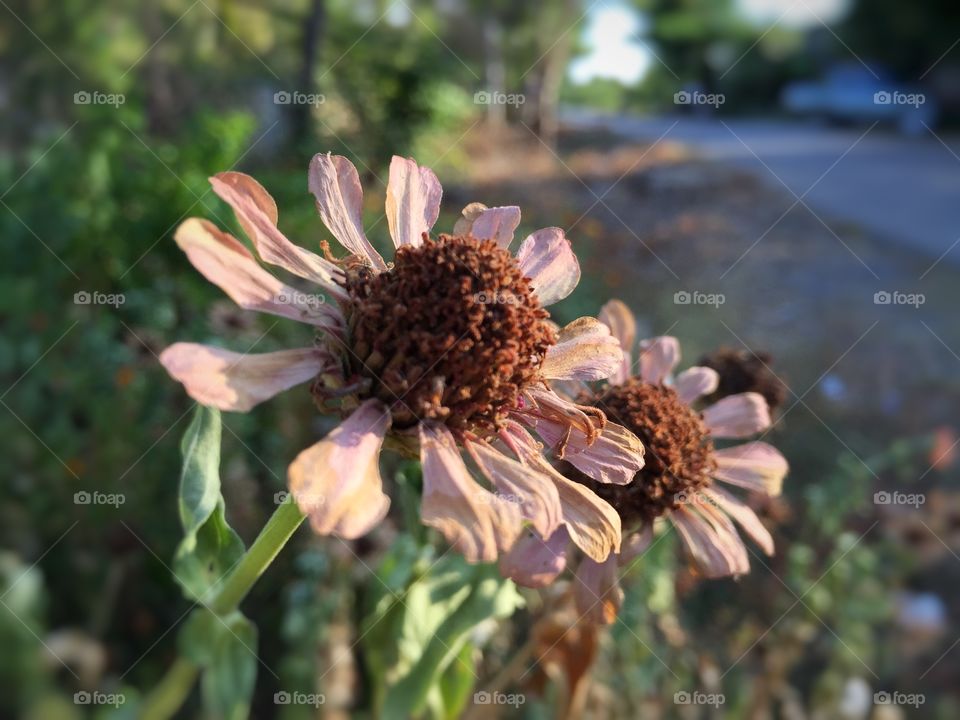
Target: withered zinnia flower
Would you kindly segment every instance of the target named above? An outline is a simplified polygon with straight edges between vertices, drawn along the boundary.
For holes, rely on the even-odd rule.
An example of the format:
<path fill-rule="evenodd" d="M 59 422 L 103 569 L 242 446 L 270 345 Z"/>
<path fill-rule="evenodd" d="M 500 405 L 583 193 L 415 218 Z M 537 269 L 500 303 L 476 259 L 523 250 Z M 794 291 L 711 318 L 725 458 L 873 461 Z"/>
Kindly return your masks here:
<path fill-rule="evenodd" d="M 544 539 L 563 525 L 588 557 L 601 561 L 619 547 L 621 530 L 618 513 L 588 489 L 557 474 L 541 456 L 540 447 L 519 424 L 537 422 L 582 441 L 592 461 L 585 471 L 601 482 L 626 482 L 642 465 L 642 450 L 635 436 L 609 423 L 597 408 L 581 407 L 551 391 L 548 379 L 594 380 L 608 376 L 620 363 L 619 345 L 605 325 L 585 317 L 556 332 L 544 307 L 569 295 L 581 275 L 570 244 L 558 227 L 529 234 L 514 257 L 508 250 L 521 217 L 518 207 L 467 206 L 451 235 L 428 236 L 439 214 L 441 187 L 433 172 L 406 158 L 392 158 L 385 211 L 397 254 L 389 265 L 368 241 L 361 224 L 362 192 L 356 168 L 344 157 L 319 154 L 310 163 L 309 186 L 324 224 L 350 255 L 338 260 L 327 249 L 324 258 L 290 242 L 277 228 L 277 206 L 262 186 L 245 174 L 229 172 L 210 178 L 215 192 L 231 206 L 262 260 L 311 282 L 328 302 L 321 302 L 281 282 L 263 268 L 239 241 L 203 219 L 189 219 L 179 227 L 175 239 L 197 269 L 242 307 L 301 321 L 318 329 L 314 346 L 252 356 L 184 342 L 165 350 L 160 361 L 196 401 L 227 410 L 244 411 L 282 391 L 307 381 L 319 405 L 343 416 L 341 425 L 292 461 L 288 471 L 289 488 L 317 533 L 356 539 L 383 520 L 390 505 L 377 465 L 383 444 L 421 459 L 423 467 L 422 521 L 438 530 L 471 561 L 491 561 L 511 547 L 527 522 Z M 489 485 L 477 483 L 460 454 L 463 448 Z"/>
<path fill-rule="evenodd" d="M 639 437 L 646 449 L 646 463 L 627 484 L 598 483 L 583 472 L 580 455 L 564 451 L 565 474 L 587 486 L 616 509 L 628 537 L 621 552 L 599 563 L 587 558 L 580 564 L 575 577 L 575 594 L 584 614 L 606 624 L 614 620 L 623 595 L 618 585 L 618 569 L 649 544 L 654 521 L 662 517 L 676 528 L 697 570 L 708 578 L 735 576 L 749 572 L 748 552 L 732 521 L 736 521 L 767 555 L 773 553 L 773 539 L 750 507 L 723 485 L 772 496 L 779 495 L 788 464 L 781 454 L 766 442 L 755 442 L 719 448 L 714 441 L 745 438 L 770 426 L 770 417 L 766 401 L 758 393 L 733 394 L 699 411 L 697 400 L 717 390 L 718 376 L 712 368 L 694 367 L 672 377 L 680 358 L 679 344 L 674 337 L 659 337 L 639 343 L 638 374 L 634 376 L 631 349 L 636 335 L 634 316 L 622 302 L 610 301 L 599 315 L 624 347 L 621 366 L 598 392 L 584 392 L 578 402 L 593 404 Z M 521 542 L 501 564 L 520 584 L 534 585 L 550 583 L 563 568 L 566 549 L 565 539 L 560 532 L 546 543 Z"/>

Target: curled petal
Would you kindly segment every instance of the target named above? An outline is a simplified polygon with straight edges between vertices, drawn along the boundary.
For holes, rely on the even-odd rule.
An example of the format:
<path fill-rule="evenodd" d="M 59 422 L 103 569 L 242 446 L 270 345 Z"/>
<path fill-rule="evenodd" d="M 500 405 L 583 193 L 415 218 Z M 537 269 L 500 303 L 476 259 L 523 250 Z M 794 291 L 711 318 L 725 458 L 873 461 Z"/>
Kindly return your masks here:
<path fill-rule="evenodd" d="M 717 525 L 701 515 L 688 508 L 680 508 L 669 516 L 680 534 L 689 555 L 702 574 L 709 578 L 717 578 L 740 575 L 749 571 L 749 564 L 746 560 L 746 551 L 740 538 L 732 527 L 718 531 Z"/>
<path fill-rule="evenodd" d="M 642 442 L 629 429 L 608 421 L 599 435 L 591 444 L 581 430 L 568 428 L 546 420 L 538 420 L 534 429 L 547 445 L 553 449 L 557 457 L 566 461 L 591 478 L 601 482 L 622 485 L 629 484 L 644 465 L 644 448 Z"/>
<path fill-rule="evenodd" d="M 614 623 L 625 596 L 618 580 L 619 568 L 616 555 L 612 555 L 602 562 L 595 562 L 587 558 L 582 560 L 575 575 L 574 596 L 578 612 L 582 617 L 595 624 L 608 625 Z"/>
<path fill-rule="evenodd" d="M 723 398 L 703 411 L 703 419 L 709 431 L 715 436 L 721 438 L 744 438 L 767 429 L 770 425 L 771 420 L 767 403 L 763 396 L 754 392 L 747 392 Z"/>
<path fill-rule="evenodd" d="M 498 491 L 496 496 L 507 502 L 515 502 L 521 509 L 523 518 L 530 521 L 541 537 L 550 537 L 561 523 L 561 510 L 558 492 L 549 477 L 510 458 L 484 442 L 467 442 L 465 446 L 480 470 Z"/>
<path fill-rule="evenodd" d="M 521 586 L 532 588 L 542 588 L 548 586 L 562 573 L 566 566 L 566 553 L 570 538 L 565 528 L 561 526 L 545 541 L 537 534 L 528 532 L 517 541 L 508 553 L 502 556 L 499 563 L 500 572 L 504 577 L 508 577 Z"/>
<path fill-rule="evenodd" d="M 188 394 L 199 403 L 227 411 L 246 412 L 259 403 L 291 387 L 309 381 L 318 374 L 333 369 L 336 363 L 329 353 L 318 348 L 304 348 L 261 354 L 247 354 L 191 343 L 176 343 L 160 353 L 160 361 L 171 376 L 183 384 Z"/>
<path fill-rule="evenodd" d="M 404 245 L 420 246 L 423 233 L 430 231 L 438 217 L 442 188 L 435 174 L 428 168 L 418 166 L 415 160 L 394 156 L 390 165 L 386 204 L 386 211 L 390 233 L 396 247 Z"/>
<path fill-rule="evenodd" d="M 692 403 L 702 396 L 711 394 L 717 389 L 719 382 L 719 374 L 711 368 L 705 367 L 692 367 L 679 374 L 676 378 L 674 387 L 682 401 L 688 404 Z"/>
<path fill-rule="evenodd" d="M 680 348 L 678 340 L 671 336 L 662 336 L 642 341 L 639 347 L 639 375 L 643 381 L 652 384 L 661 384 L 668 378 L 680 359 Z"/>
<path fill-rule="evenodd" d="M 768 556 L 774 555 L 774 544 L 772 536 L 751 508 L 738 498 L 718 487 L 705 488 L 702 492 L 724 512 L 736 521 L 741 527 Z"/>
<path fill-rule="evenodd" d="M 612 384 L 620 384 L 626 381 L 632 375 L 632 351 L 636 336 L 636 321 L 632 312 L 622 301 L 614 299 L 605 304 L 598 315 L 598 319 L 610 328 L 612 334 L 618 341 L 622 350 L 622 359 L 619 367 L 607 380 Z"/>
<path fill-rule="evenodd" d="M 569 240 L 565 236 L 562 229 L 554 227 L 539 230 L 528 236 L 521 245 L 517 254 L 517 261 L 522 272 L 529 278 L 542 306 L 547 306 L 565 298 L 573 291 L 580 279 L 580 267 Z"/>
<path fill-rule="evenodd" d="M 301 511 L 308 516 L 313 530 L 322 535 L 334 534 L 347 540 L 363 536 L 384 519 L 391 501 L 383 491 L 378 462 L 383 440 L 390 424 L 390 411 L 379 401 L 371 399 L 364 402 L 338 427 L 325 438 L 299 454 L 288 469 L 289 488 Z"/>
<path fill-rule="evenodd" d="M 764 442 L 751 442 L 737 446 L 713 451 L 718 468 L 713 472 L 714 477 L 726 483 L 775 497 L 781 493 L 783 480 L 788 471 L 788 463 L 781 453 L 774 447 Z"/>
<path fill-rule="evenodd" d="M 457 222 L 454 229 L 455 234 L 463 236 L 470 235 L 479 240 L 493 239 L 500 248 L 507 248 L 512 242 L 521 218 L 520 208 L 515 206 L 508 206 L 488 208 L 480 203 L 472 203 L 462 210 L 462 216 Z"/>
<path fill-rule="evenodd" d="M 358 172 L 353 164 L 345 157 L 328 153 L 315 155 L 310 163 L 308 179 L 309 190 L 315 197 L 318 211 L 324 223 L 340 244 L 354 255 L 366 260 L 374 269 L 381 272 L 388 268 L 382 257 L 367 239 L 362 226 L 362 204 L 363 194 Z"/>
<path fill-rule="evenodd" d="M 538 387 L 527 388 L 522 397 L 522 405 L 515 413 L 528 420 L 545 420 L 566 429 L 570 428 L 584 433 L 587 445 L 595 442 L 606 423 L 606 417 L 601 411 L 591 407 L 578 405 L 558 395 L 551 390 Z"/>
<path fill-rule="evenodd" d="M 449 542 L 460 551 L 468 562 L 491 562 L 497 559 L 499 552 L 509 550 L 521 531 L 521 516 L 518 504 L 503 500 L 479 485 L 470 475 L 459 453 L 455 440 L 449 430 L 442 424 L 422 421 L 419 425 L 421 463 L 423 467 L 423 494 L 421 506 L 421 515 L 423 523 L 439 530 Z"/>
<path fill-rule="evenodd" d="M 175 234 L 175 240 L 194 266 L 210 281 L 222 289 L 242 308 L 264 312 L 310 324 L 332 331 L 338 331 L 344 322 L 342 316 L 335 306 L 325 303 L 322 298 L 306 295 L 283 283 L 262 268 L 247 249 L 234 237 L 222 231 L 206 220 L 191 218 L 180 224 Z"/>
<path fill-rule="evenodd" d="M 345 297 L 341 286 L 337 281 L 342 279 L 342 271 L 333 263 L 289 241 L 277 228 L 278 212 L 274 200 L 260 184 L 250 176 L 236 172 L 223 172 L 209 179 L 214 192 L 232 208 L 240 224 L 263 260 L 319 285 L 327 292 L 337 297 Z"/>
<path fill-rule="evenodd" d="M 541 370 L 543 376 L 549 379 L 594 381 L 608 377 L 618 369 L 622 363 L 623 357 L 621 349 L 616 339 L 610 333 L 608 327 L 592 317 L 582 317 L 565 326 L 559 333 L 558 342 L 548 349 Z"/>

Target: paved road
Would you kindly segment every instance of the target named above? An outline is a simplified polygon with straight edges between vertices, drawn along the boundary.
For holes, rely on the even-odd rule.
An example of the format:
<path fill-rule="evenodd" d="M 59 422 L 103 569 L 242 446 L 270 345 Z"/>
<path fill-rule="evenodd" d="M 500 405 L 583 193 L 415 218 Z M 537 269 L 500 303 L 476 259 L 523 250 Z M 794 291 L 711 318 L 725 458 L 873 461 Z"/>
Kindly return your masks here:
<path fill-rule="evenodd" d="M 563 120 L 576 125 L 600 125 L 634 140 L 653 141 L 660 137 L 692 146 L 701 155 L 755 170 L 758 175 L 799 195 L 817 214 L 857 223 L 933 258 L 944 256 L 944 261 L 960 265 L 960 137 L 931 134 L 914 138 L 902 137 L 882 127 L 839 128 L 787 121 L 697 118 L 688 116 L 651 118 L 623 116 L 604 117 L 568 111 Z"/>

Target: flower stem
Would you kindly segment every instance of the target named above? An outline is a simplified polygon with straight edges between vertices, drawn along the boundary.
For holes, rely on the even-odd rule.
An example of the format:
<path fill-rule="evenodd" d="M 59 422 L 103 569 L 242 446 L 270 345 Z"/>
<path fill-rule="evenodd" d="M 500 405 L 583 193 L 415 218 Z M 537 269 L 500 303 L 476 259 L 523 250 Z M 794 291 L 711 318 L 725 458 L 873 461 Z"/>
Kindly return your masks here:
<path fill-rule="evenodd" d="M 255 583 L 276 557 L 305 518 L 291 495 L 280 504 L 251 546 L 240 559 L 207 607 L 210 611 L 222 616 L 234 612 Z M 184 658 L 178 658 L 152 692 L 145 698 L 140 716 L 146 720 L 166 720 L 174 715 L 186 699 L 200 671 L 196 664 Z"/>

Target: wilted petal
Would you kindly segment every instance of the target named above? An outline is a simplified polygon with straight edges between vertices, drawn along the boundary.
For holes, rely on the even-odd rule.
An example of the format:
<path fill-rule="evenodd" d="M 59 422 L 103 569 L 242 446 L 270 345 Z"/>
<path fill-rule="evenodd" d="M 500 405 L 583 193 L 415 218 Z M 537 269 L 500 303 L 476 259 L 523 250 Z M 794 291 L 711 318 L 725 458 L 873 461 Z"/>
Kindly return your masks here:
<path fill-rule="evenodd" d="M 639 347 L 639 375 L 643 381 L 652 384 L 661 384 L 667 379 L 680 360 L 680 348 L 678 340 L 671 336 L 662 336 L 642 341 Z"/>
<path fill-rule="evenodd" d="M 549 477 L 508 457 L 485 442 L 467 442 L 466 447 L 480 470 L 498 491 L 497 495 L 503 501 L 516 503 L 521 509 L 523 518 L 529 521 L 542 537 L 549 537 L 557 528 L 562 520 L 559 496 L 555 487 Z"/>
<path fill-rule="evenodd" d="M 595 562 L 587 558 L 582 560 L 575 574 L 574 594 L 577 610 L 581 617 L 596 624 L 608 625 L 615 622 L 624 597 L 618 578 L 619 568 L 616 555 L 610 555 L 604 562 Z"/>
<path fill-rule="evenodd" d="M 692 403 L 702 396 L 711 394 L 717 389 L 719 382 L 719 374 L 711 368 L 703 367 L 692 367 L 679 374 L 676 378 L 674 387 L 682 401 L 688 404 Z"/>
<path fill-rule="evenodd" d="M 378 272 L 388 269 L 382 257 L 370 243 L 364 233 L 362 222 L 362 207 L 363 193 L 358 172 L 353 164 L 345 157 L 328 153 L 315 155 L 310 163 L 308 181 L 309 190 L 315 197 L 318 211 L 324 223 L 340 244 L 353 254 L 365 260 Z"/>
<path fill-rule="evenodd" d="M 546 420 L 564 429 L 571 428 L 579 430 L 586 435 L 585 442 L 589 444 L 595 441 L 606 422 L 606 418 L 601 411 L 590 407 L 578 405 L 558 395 L 552 390 L 539 387 L 531 387 L 524 391 L 521 405 L 515 413 L 528 421 Z"/>
<path fill-rule="evenodd" d="M 528 277 L 542 305 L 547 306 L 565 298 L 573 291 L 580 279 L 580 267 L 569 240 L 565 236 L 562 229 L 554 227 L 539 230 L 528 236 L 520 246 L 516 259 L 524 276 Z"/>
<path fill-rule="evenodd" d="M 768 406 L 764 396 L 754 392 L 747 392 L 723 398 L 703 411 L 703 418 L 706 426 L 712 435 L 721 438 L 744 438 L 769 428 L 771 421 Z"/>
<path fill-rule="evenodd" d="M 749 571 L 749 562 L 744 566 L 746 552 L 742 542 L 734 529 L 730 532 L 717 532 L 715 525 L 702 516 L 687 508 L 681 508 L 670 515 L 671 520 L 681 536 L 688 553 L 702 574 L 709 578 L 719 578 L 743 574 Z"/>
<path fill-rule="evenodd" d="M 435 174 L 428 168 L 418 166 L 415 160 L 394 156 L 390 165 L 386 204 L 386 211 L 390 233 L 396 247 L 404 245 L 420 246 L 423 233 L 428 232 L 437 220 L 442 192 L 441 186 Z"/>
<path fill-rule="evenodd" d="M 292 273 L 321 286 L 326 292 L 338 297 L 346 297 L 338 280 L 342 278 L 342 271 L 333 263 L 289 241 L 277 228 L 278 212 L 274 200 L 260 184 L 250 176 L 236 172 L 223 172 L 209 179 L 215 193 L 233 209 L 238 221 L 264 261 L 279 266 Z"/>
<path fill-rule="evenodd" d="M 631 482 L 644 465 L 644 448 L 642 442 L 630 431 L 617 423 L 607 422 L 603 430 L 593 443 L 588 443 L 587 438 L 581 430 L 568 428 L 546 420 L 539 420 L 535 426 L 536 432 L 555 453 L 558 458 L 566 461 L 591 478 L 600 482 L 624 485 Z"/>
<path fill-rule="evenodd" d="M 338 330 L 343 324 L 342 316 L 335 306 L 320 301 L 312 302 L 312 298 L 283 283 L 262 268 L 247 249 L 235 238 L 206 220 L 191 218 L 180 224 L 175 234 L 175 240 L 194 266 L 210 281 L 222 289 L 242 308 L 264 312 L 310 324 L 332 331 Z"/>
<path fill-rule="evenodd" d="M 608 327 L 596 319 L 589 317 L 582 317 L 565 326 L 559 333 L 558 342 L 548 349 L 541 370 L 543 376 L 549 379 L 594 381 L 609 377 L 621 365 L 623 356 L 618 342 L 610 333 Z"/>
<path fill-rule="evenodd" d="M 706 488 L 701 491 L 722 510 L 737 522 L 741 527 L 767 555 L 774 555 L 774 545 L 773 538 L 752 509 L 741 500 L 718 487 Z"/>
<path fill-rule="evenodd" d="M 717 463 L 717 468 L 713 473 L 714 477 L 727 483 L 753 491 L 773 496 L 781 494 L 783 480 L 788 471 L 788 463 L 781 453 L 774 447 L 764 442 L 751 442 L 734 447 L 715 450 L 714 457 Z"/>
<path fill-rule="evenodd" d="M 449 430 L 442 424 L 422 421 L 419 426 L 421 463 L 423 467 L 423 493 L 421 507 L 421 518 L 424 523 L 439 530 L 449 542 L 459 550 L 468 562 L 491 562 L 497 559 L 499 552 L 509 550 L 521 530 L 521 516 L 519 506 L 514 503 L 503 501 L 473 480 L 460 456 L 455 440 Z"/>
<path fill-rule="evenodd" d="M 598 319 L 610 328 L 612 334 L 618 341 L 623 352 L 621 365 L 609 379 L 610 384 L 620 384 L 626 381 L 632 374 L 632 351 L 636 337 L 636 321 L 632 312 L 622 301 L 614 299 L 605 304 L 598 315 Z"/>
<path fill-rule="evenodd" d="M 642 529 L 630 535 L 623 541 L 621 550 L 619 556 L 621 566 L 626 566 L 636 558 L 641 556 L 649 549 L 653 542 L 653 525 L 647 522 Z"/>
<path fill-rule="evenodd" d="M 307 515 L 315 532 L 322 535 L 332 534 L 348 539 L 360 537 L 382 521 L 389 509 L 390 499 L 383 491 L 378 462 L 383 440 L 390 424 L 390 411 L 379 401 L 371 399 L 364 402 L 338 427 L 325 438 L 299 454 L 288 469 L 289 488 L 302 512 Z"/>
<path fill-rule="evenodd" d="M 332 368 L 335 364 L 330 354 L 318 348 L 293 349 L 263 354 L 247 354 L 191 343 L 176 343 L 162 352 L 159 359 L 169 374 L 183 384 L 188 394 L 199 403 L 228 411 L 246 412 L 259 403 L 291 387 L 309 381 L 321 372 Z"/>
<path fill-rule="evenodd" d="M 508 206 L 487 208 L 477 202 L 464 209 L 462 218 L 455 227 L 455 232 L 459 235 L 470 235 L 479 240 L 492 239 L 502 248 L 507 248 L 511 243 L 521 218 L 520 208 L 515 206 Z"/>
<path fill-rule="evenodd" d="M 542 588 L 548 586 L 562 573 L 566 566 L 566 556 L 570 538 L 565 528 L 561 526 L 545 542 L 538 534 L 528 533 L 518 539 L 510 551 L 501 557 L 499 565 L 500 572 L 504 577 L 508 577 L 521 586 L 532 588 Z"/>

